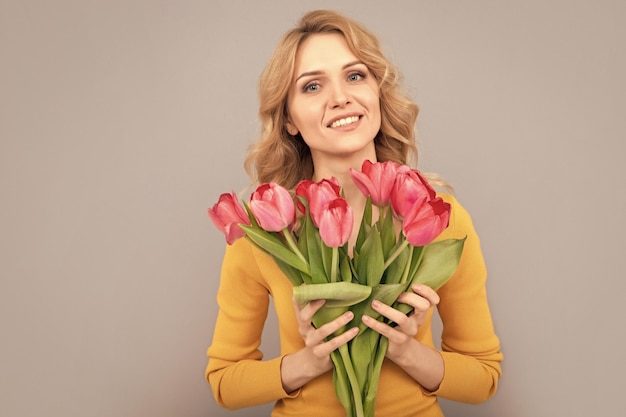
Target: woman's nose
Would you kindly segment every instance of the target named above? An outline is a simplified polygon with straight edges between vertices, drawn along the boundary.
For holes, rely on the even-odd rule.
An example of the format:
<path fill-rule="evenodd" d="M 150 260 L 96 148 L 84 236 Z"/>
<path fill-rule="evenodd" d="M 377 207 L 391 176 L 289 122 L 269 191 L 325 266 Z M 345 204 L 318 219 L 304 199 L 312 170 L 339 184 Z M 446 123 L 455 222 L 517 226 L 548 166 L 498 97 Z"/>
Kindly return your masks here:
<path fill-rule="evenodd" d="M 330 93 L 329 102 L 329 108 L 340 108 L 345 106 L 350 103 L 349 92 L 344 88 L 346 87 L 339 84 L 335 84 L 337 85 L 333 85 L 332 90 Z"/>

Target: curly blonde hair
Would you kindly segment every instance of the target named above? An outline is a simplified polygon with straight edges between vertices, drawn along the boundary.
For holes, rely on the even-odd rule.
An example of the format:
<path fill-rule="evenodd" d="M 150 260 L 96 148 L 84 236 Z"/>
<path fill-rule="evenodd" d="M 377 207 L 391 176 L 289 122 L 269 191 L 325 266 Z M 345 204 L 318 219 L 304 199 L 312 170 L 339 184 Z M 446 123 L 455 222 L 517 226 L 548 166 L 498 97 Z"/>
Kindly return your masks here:
<path fill-rule="evenodd" d="M 260 77 L 259 88 L 259 115 L 262 127 L 260 140 L 252 146 L 245 162 L 246 171 L 256 183 L 275 182 L 291 190 L 300 180 L 313 178 L 313 164 L 310 151 L 300 135 L 293 136 L 288 133 L 286 125 L 288 115 L 287 98 L 295 66 L 295 58 L 299 45 L 311 35 L 323 33 L 341 33 L 354 55 L 366 65 L 379 84 L 381 113 L 381 127 L 375 139 L 377 161 L 393 161 L 402 165 L 417 161 L 417 148 L 415 142 L 415 125 L 419 108 L 400 88 L 401 77 L 394 65 L 385 57 L 377 38 L 360 24 L 335 11 L 317 10 L 304 15 L 297 26 L 284 34 Z"/>

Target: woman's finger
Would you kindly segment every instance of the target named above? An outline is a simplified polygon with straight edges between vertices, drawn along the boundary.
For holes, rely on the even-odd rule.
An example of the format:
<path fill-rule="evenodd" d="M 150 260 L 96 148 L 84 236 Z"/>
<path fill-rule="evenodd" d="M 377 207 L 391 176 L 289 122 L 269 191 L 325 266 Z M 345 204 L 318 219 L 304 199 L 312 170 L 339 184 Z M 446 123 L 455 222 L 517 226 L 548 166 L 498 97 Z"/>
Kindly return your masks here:
<path fill-rule="evenodd" d="M 307 324 L 310 324 L 314 314 L 325 304 L 325 300 L 314 300 L 308 303 L 304 306 L 300 306 L 294 299 L 292 299 L 298 320 Z"/>
<path fill-rule="evenodd" d="M 389 339 L 390 343 L 394 343 L 398 344 L 403 343 L 409 338 L 414 335 L 409 334 L 403 330 L 399 330 L 398 331 L 399 327 L 394 328 L 387 324 L 377 320 L 369 316 L 365 315 L 362 318 L 362 320 L 368 327 L 377 332 L 388 339 Z M 418 331 L 416 327 L 415 332 Z"/>
<path fill-rule="evenodd" d="M 351 340 L 356 337 L 359 331 L 358 327 L 354 327 L 350 329 L 324 343 L 319 344 L 313 348 L 315 355 L 321 357 L 325 357 L 329 355 L 334 351 Z"/>
<path fill-rule="evenodd" d="M 405 292 L 400 295 L 397 300 L 400 303 L 405 304 L 411 306 L 413 311 L 408 315 L 410 316 L 423 313 L 429 310 L 431 306 L 431 302 L 425 298 L 415 293 L 411 292 Z"/>
<path fill-rule="evenodd" d="M 415 294 L 416 294 L 427 300 L 430 303 L 429 307 L 435 306 L 439 304 L 440 298 L 437 292 L 431 288 L 427 286 L 419 284 L 414 284 L 411 288 Z"/>
<path fill-rule="evenodd" d="M 353 319 L 355 313 L 348 311 L 343 314 L 337 318 L 323 325 L 311 332 L 310 337 L 304 342 L 311 343 L 311 345 L 323 343 L 326 338 L 330 336 L 347 324 Z"/>
<path fill-rule="evenodd" d="M 408 316 L 402 312 L 375 299 L 372 303 L 372 308 L 390 321 L 396 323 L 397 325 L 403 333 L 413 336 L 417 333 L 419 323 L 411 317 Z M 374 320 L 378 323 L 370 323 L 376 326 L 376 331 L 389 337 L 388 335 L 394 328 L 384 323 L 381 323 Z"/>

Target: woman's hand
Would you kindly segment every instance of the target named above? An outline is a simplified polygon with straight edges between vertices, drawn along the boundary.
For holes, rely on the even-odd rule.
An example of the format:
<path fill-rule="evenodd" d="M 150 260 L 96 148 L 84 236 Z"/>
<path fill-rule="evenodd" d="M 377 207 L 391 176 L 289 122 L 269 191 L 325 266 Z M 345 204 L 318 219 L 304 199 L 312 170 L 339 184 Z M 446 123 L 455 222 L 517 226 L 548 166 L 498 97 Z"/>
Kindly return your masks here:
<path fill-rule="evenodd" d="M 431 308 L 439 303 L 439 297 L 437 293 L 429 287 L 421 285 L 414 285 L 412 288 L 413 292 L 404 292 L 398 297 L 397 301 L 411 306 L 413 309 L 408 315 L 376 300 L 372 301 L 372 308 L 386 318 L 398 325 L 394 327 L 373 319 L 368 316 L 364 316 L 363 319 L 366 325 L 389 339 L 389 345 L 386 356 L 395 362 L 401 361 L 403 356 L 409 352 L 419 328 L 423 323 L 428 312 Z"/>
<path fill-rule="evenodd" d="M 408 315 L 376 300 L 372 301 L 372 308 L 386 318 L 398 325 L 394 327 L 364 315 L 362 319 L 367 326 L 389 339 L 389 343 L 386 356 L 405 370 L 427 389 L 433 391 L 437 389 L 443 377 L 443 361 L 440 354 L 429 347 L 418 342 L 415 338 L 419 328 L 423 323 L 429 310 L 438 304 L 440 299 L 436 292 L 427 286 L 417 284 L 412 286 L 412 292 L 405 292 L 398 297 L 397 301 L 411 306 L 413 309 Z"/>
<path fill-rule="evenodd" d="M 339 335 L 328 340 L 325 339 L 350 322 L 353 317 L 353 313 L 349 311 L 343 314 L 334 320 L 318 328 L 314 327 L 311 322 L 314 314 L 324 305 L 325 300 L 315 300 L 301 307 L 294 300 L 294 306 L 299 326 L 299 331 L 305 344 L 304 348 L 297 352 L 284 357 L 281 366 L 281 374 L 283 386 L 286 392 L 290 393 L 312 379 L 332 369 L 333 365 L 330 356 L 332 352 L 352 339 L 358 334 L 358 327 L 352 328 Z"/>

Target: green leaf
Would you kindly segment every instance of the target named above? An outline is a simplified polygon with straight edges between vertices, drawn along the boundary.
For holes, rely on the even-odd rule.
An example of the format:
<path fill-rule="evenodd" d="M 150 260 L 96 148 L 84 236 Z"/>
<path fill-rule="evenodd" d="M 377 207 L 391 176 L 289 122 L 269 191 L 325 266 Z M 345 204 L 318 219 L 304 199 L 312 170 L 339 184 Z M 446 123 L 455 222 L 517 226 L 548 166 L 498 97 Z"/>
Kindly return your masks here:
<path fill-rule="evenodd" d="M 349 306 L 329 306 L 325 304 L 313 315 L 312 322 L 316 328 L 318 328 L 336 319 L 349 310 Z M 326 339 L 330 339 L 333 337 L 341 334 L 349 328 L 345 325 L 338 329 L 331 335 Z"/>
<path fill-rule="evenodd" d="M 381 236 L 383 251 L 385 258 L 388 258 L 392 252 L 396 244 L 396 233 L 394 224 L 393 219 L 393 214 L 390 205 L 384 209 L 381 209 Z"/>
<path fill-rule="evenodd" d="M 260 228 L 260 227 L 254 215 L 250 209 L 249 204 L 250 203 L 244 202 L 243 203 L 244 207 L 248 215 L 249 219 L 251 223 L 251 226 L 256 228 Z"/>
<path fill-rule="evenodd" d="M 357 381 L 359 382 L 359 389 L 363 396 L 367 390 L 370 378 L 372 364 L 372 360 L 375 355 L 376 350 L 378 346 L 378 341 L 380 334 L 368 328 L 368 329 L 355 337 L 349 344 L 350 354 L 355 372 Z"/>
<path fill-rule="evenodd" d="M 367 238 L 372 228 L 372 206 L 371 197 L 368 197 L 366 202 L 362 219 L 360 225 L 354 250 L 355 253 L 359 253 L 361 247 Z"/>
<path fill-rule="evenodd" d="M 412 246 L 405 246 L 397 257 L 387 268 L 384 273 L 382 281 L 385 284 L 394 284 L 399 283 L 401 279 L 408 260 L 409 255 L 409 251 L 412 250 Z"/>
<path fill-rule="evenodd" d="M 441 241 L 432 243 L 423 247 L 423 251 L 421 255 L 421 261 L 412 277 L 409 277 L 410 284 L 407 288 L 414 284 L 423 284 L 435 290 L 437 290 L 447 282 L 457 269 L 458 265 L 463 249 L 465 238 L 461 239 L 448 239 Z M 394 307 L 400 311 L 407 313 L 411 311 L 412 307 L 406 304 L 397 303 Z"/>
<path fill-rule="evenodd" d="M 368 286 L 374 287 L 380 283 L 384 269 L 384 258 L 381 239 L 378 230 L 373 228 L 370 234 L 364 243 L 361 249 L 362 253 L 359 256 L 355 263 L 357 274 L 360 279 L 365 279 Z"/>
<path fill-rule="evenodd" d="M 372 221 L 373 217 L 372 215 L 373 211 L 373 207 L 371 198 L 369 195 L 366 200 L 366 203 L 364 208 L 363 221 L 368 225 L 372 225 Z"/>
<path fill-rule="evenodd" d="M 279 238 L 269 233 L 262 229 L 253 227 L 253 226 L 240 225 L 249 239 L 253 242 L 260 248 L 273 257 L 277 258 L 294 268 L 295 268 L 307 274 L 310 274 L 310 269 L 308 264 L 303 260 L 287 248 Z"/>
<path fill-rule="evenodd" d="M 312 280 L 313 284 L 319 284 L 328 282 L 324 264 L 322 251 L 319 249 L 322 247 L 323 243 L 317 229 L 309 216 L 304 219 L 305 224 L 304 228 L 305 232 L 299 239 L 306 239 L 307 243 L 306 244 L 308 251 L 308 259 L 310 267 Z"/>
<path fill-rule="evenodd" d="M 280 259 L 274 258 L 275 262 L 281 271 L 286 275 L 289 280 L 294 286 L 298 286 L 304 283 L 311 284 L 311 279 L 309 275 L 304 273 L 282 261 Z"/>
<path fill-rule="evenodd" d="M 297 244 L 300 251 L 306 257 L 308 262 L 309 253 L 308 246 L 308 240 L 306 237 L 308 228 L 310 221 L 308 222 L 303 219 L 300 230 L 300 234 L 297 240 Z"/>
<path fill-rule="evenodd" d="M 416 275 L 416 273 L 420 265 L 424 255 L 424 246 L 419 246 L 415 247 L 411 247 L 413 253 L 411 259 L 411 263 L 409 271 L 409 276 L 408 281 L 411 282 Z"/>
<path fill-rule="evenodd" d="M 352 415 L 359 417 L 363 417 L 363 405 L 361 393 L 359 389 L 359 385 L 356 376 L 351 360 L 348 348 L 348 346 L 344 344 L 339 347 L 338 350 L 341 356 L 342 361 L 346 368 L 346 373 L 348 377 L 350 384 L 352 388 L 352 395 L 353 399 L 354 411 Z"/>
<path fill-rule="evenodd" d="M 373 300 L 378 300 L 387 305 L 392 305 L 397 298 L 406 288 L 406 284 L 381 284 L 373 288 L 367 299 L 351 308 L 354 314 L 354 318 L 348 325 L 348 327 L 359 327 L 360 331 L 361 332 L 369 328 L 362 322 L 362 316 L 367 315 L 372 317 L 377 320 L 382 316 L 379 313 L 372 309 L 371 304 Z"/>
<path fill-rule="evenodd" d="M 318 248 L 322 256 L 323 268 L 326 278 L 325 282 L 332 282 L 331 276 L 332 266 L 332 255 L 333 251 L 331 247 L 326 246 L 319 237 L 319 244 Z"/>
<path fill-rule="evenodd" d="M 380 337 L 375 356 L 372 362 L 372 366 L 370 376 L 370 382 L 363 398 L 364 402 L 364 417 L 374 417 L 374 409 L 376 397 L 382 365 L 388 346 L 388 339 L 385 337 Z"/>
<path fill-rule="evenodd" d="M 373 289 L 367 286 L 349 282 L 337 282 L 333 283 L 326 283 L 306 285 L 301 285 L 293 288 L 294 299 L 302 306 L 309 302 L 314 300 L 323 299 L 327 300 L 324 307 L 335 307 L 350 306 L 358 303 L 368 298 Z"/>
<path fill-rule="evenodd" d="M 412 280 L 412 284 L 419 283 L 430 287 L 435 290 L 439 289 L 454 273 L 458 266 L 463 249 L 465 238 L 461 239 L 449 239 L 429 244 L 424 247 L 421 261 L 415 275 Z"/>
<path fill-rule="evenodd" d="M 345 366 L 338 350 L 336 350 L 331 353 L 331 359 L 334 365 L 333 376 L 333 381 L 335 389 L 335 392 L 339 401 L 343 406 L 346 411 L 346 416 L 353 416 L 354 411 L 352 391 Z"/>
<path fill-rule="evenodd" d="M 351 260 L 350 258 L 349 264 L 351 271 L 351 276 L 352 274 L 351 281 L 353 282 L 360 283 L 361 281 L 360 277 L 358 275 L 355 264 L 356 264 L 357 260 L 357 259 L 354 255 Z"/>
<path fill-rule="evenodd" d="M 352 269 L 350 264 L 351 262 L 349 256 L 342 251 L 340 251 L 340 271 L 341 281 L 348 282 L 352 282 Z"/>

